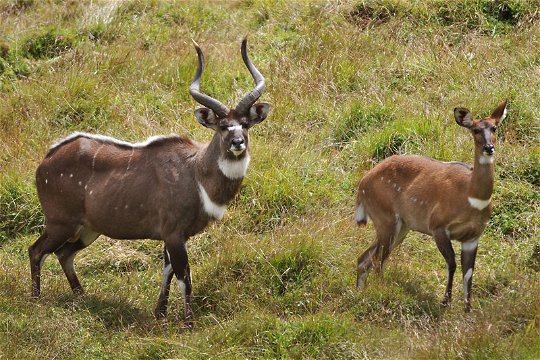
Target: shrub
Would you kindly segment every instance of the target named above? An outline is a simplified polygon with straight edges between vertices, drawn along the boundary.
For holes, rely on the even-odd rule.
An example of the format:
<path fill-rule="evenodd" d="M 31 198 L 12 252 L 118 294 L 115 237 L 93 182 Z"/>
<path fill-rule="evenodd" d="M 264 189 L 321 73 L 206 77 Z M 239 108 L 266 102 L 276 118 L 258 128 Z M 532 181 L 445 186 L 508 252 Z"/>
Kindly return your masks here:
<path fill-rule="evenodd" d="M 394 120 L 394 116 L 393 109 L 383 105 L 379 106 L 366 107 L 361 103 L 353 103 L 350 108 L 349 113 L 334 128 L 333 134 L 334 144 L 341 146 L 356 138 L 358 135 L 367 131 L 373 127 Z"/>
<path fill-rule="evenodd" d="M 75 46 L 75 37 L 66 31 L 56 30 L 58 29 L 50 28 L 43 32 L 35 35 L 27 39 L 22 46 L 22 52 L 27 57 L 31 57 L 35 59 L 46 59 L 56 57 L 69 50 Z"/>
<path fill-rule="evenodd" d="M 44 218 L 33 186 L 19 179 L 13 178 L 4 178 L 0 185 L 0 245 L 9 239 L 13 239 L 19 236 L 26 234 L 33 233 L 40 230 L 44 223 Z"/>

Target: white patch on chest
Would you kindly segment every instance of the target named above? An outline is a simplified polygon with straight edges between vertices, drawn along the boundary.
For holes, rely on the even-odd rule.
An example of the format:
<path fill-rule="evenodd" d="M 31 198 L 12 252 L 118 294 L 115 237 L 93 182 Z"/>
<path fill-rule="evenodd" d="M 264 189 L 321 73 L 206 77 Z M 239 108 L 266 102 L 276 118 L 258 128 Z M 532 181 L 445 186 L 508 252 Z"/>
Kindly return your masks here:
<path fill-rule="evenodd" d="M 199 189 L 199 193 L 202 201 L 204 210 L 209 216 L 218 220 L 222 219 L 227 206 L 217 204 L 211 200 L 203 186 L 199 183 L 198 185 Z"/>
<path fill-rule="evenodd" d="M 220 158 L 218 161 L 218 166 L 221 171 L 227 178 L 232 179 L 239 179 L 245 177 L 250 160 L 249 153 L 244 158 L 240 160 L 233 160 Z"/>
<path fill-rule="evenodd" d="M 461 243 L 461 247 L 462 251 L 472 251 L 476 249 L 478 245 L 479 239 L 477 238 L 470 241 L 465 242 Z"/>
<path fill-rule="evenodd" d="M 486 208 L 491 202 L 491 196 L 489 199 L 485 200 L 480 199 L 471 197 L 468 197 L 468 199 L 470 206 L 478 210 L 482 210 Z"/>

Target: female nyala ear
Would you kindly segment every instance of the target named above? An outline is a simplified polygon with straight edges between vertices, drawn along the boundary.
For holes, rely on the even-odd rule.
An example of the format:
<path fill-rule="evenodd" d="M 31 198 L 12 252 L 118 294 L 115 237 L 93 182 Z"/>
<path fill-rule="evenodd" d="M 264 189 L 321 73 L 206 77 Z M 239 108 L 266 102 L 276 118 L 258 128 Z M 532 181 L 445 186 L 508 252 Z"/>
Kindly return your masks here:
<path fill-rule="evenodd" d="M 472 115 L 469 109 L 465 108 L 459 108 L 459 107 L 454 109 L 454 113 L 455 121 L 456 121 L 458 125 L 468 128 L 470 128 L 473 126 L 473 122 Z"/>
<path fill-rule="evenodd" d="M 199 123 L 206 127 L 214 129 L 218 128 L 217 127 L 217 117 L 213 111 L 207 108 L 203 107 L 202 107 L 195 110 L 194 114 Z"/>
<path fill-rule="evenodd" d="M 491 119 L 493 119 L 496 125 L 497 125 L 504 120 L 507 114 L 507 108 L 508 98 L 498 105 L 498 106 L 493 112 L 491 115 Z"/>
<path fill-rule="evenodd" d="M 251 106 L 251 107 L 249 111 L 248 121 L 250 127 L 263 121 L 267 116 L 269 112 L 270 106 L 270 104 L 265 102 L 261 102 Z"/>

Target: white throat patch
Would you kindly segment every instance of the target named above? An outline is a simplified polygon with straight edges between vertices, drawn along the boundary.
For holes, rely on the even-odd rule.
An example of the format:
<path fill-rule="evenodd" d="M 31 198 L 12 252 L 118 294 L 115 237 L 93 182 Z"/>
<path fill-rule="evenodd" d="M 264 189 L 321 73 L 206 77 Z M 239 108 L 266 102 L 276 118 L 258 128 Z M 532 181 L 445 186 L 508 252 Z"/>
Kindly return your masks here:
<path fill-rule="evenodd" d="M 219 205 L 212 201 L 209 197 L 207 193 L 202 184 L 198 183 L 199 191 L 204 210 L 209 216 L 218 220 L 222 219 L 225 211 L 226 211 L 226 205 Z"/>
<path fill-rule="evenodd" d="M 218 161 L 218 166 L 221 171 L 227 178 L 232 179 L 239 179 L 245 177 L 250 160 L 249 153 L 244 158 L 240 160 L 233 160 L 220 158 Z"/>
<path fill-rule="evenodd" d="M 494 161 L 494 156 L 492 155 L 490 156 L 482 154 L 479 159 L 479 164 L 483 165 L 492 164 Z"/>
<path fill-rule="evenodd" d="M 471 197 L 468 197 L 468 201 L 471 206 L 472 207 L 478 210 L 482 210 L 488 206 L 491 202 L 491 196 L 489 199 L 485 200 L 480 199 Z"/>

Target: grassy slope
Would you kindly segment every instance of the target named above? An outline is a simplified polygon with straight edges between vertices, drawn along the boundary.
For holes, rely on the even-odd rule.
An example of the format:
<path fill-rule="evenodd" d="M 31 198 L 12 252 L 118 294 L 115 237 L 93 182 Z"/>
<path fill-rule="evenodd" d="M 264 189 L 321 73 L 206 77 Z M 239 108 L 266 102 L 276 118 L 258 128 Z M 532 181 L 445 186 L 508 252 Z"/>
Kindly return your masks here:
<path fill-rule="evenodd" d="M 276 0 L 213 2 L 126 1 L 122 2 L 0 0 L 0 298 L 0 358 L 131 358 L 192 357 L 433 358 L 540 358 L 540 216 L 539 114 L 540 24 L 536 0 L 398 1 L 291 2 Z M 30 283 L 26 249 L 36 238 L 42 223 L 33 183 L 33 172 L 51 142 L 73 131 L 89 131 L 137 141 L 156 134 L 183 133 L 203 142 L 212 135 L 193 119 L 194 102 L 187 91 L 197 61 L 189 39 L 195 38 L 206 52 L 207 65 L 202 88 L 227 104 L 234 104 L 253 83 L 240 60 L 239 42 L 246 33 L 250 36 L 250 56 L 269 82 L 262 100 L 272 102 L 271 117 L 252 131 L 253 160 L 242 190 L 224 220 L 189 241 L 194 284 L 196 327 L 191 333 L 182 330 L 179 291 L 173 291 L 169 326 L 160 326 L 152 317 L 160 280 L 160 243 L 148 241 L 120 242 L 102 238 L 76 258 L 77 267 L 88 295 L 74 299 L 58 263 L 52 258 L 45 262 L 42 299 L 33 303 L 28 296 Z M 373 239 L 373 226 L 357 229 L 352 220 L 354 189 L 360 175 L 391 153 L 417 153 L 443 160 L 472 161 L 471 136 L 454 124 L 450 111 L 456 106 L 470 107 L 476 115 L 487 115 L 503 98 L 510 98 L 510 113 L 501 131 L 496 167 L 495 212 L 479 249 L 474 282 L 474 311 L 466 316 L 462 313 L 461 286 L 457 276 L 454 308 L 443 312 L 439 306 L 446 274 L 443 258 L 429 238 L 412 233 L 390 259 L 384 280 L 373 278 L 363 293 L 353 290 L 356 258 Z"/>

